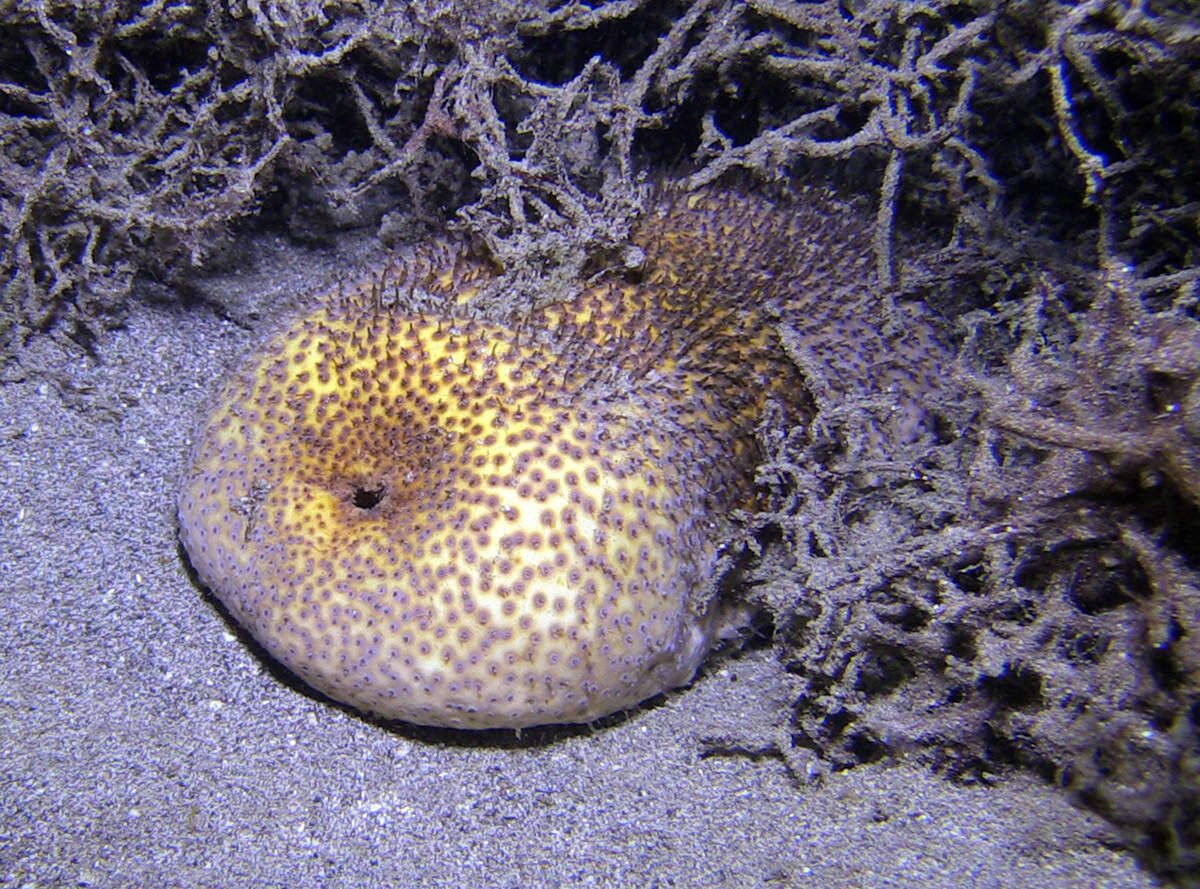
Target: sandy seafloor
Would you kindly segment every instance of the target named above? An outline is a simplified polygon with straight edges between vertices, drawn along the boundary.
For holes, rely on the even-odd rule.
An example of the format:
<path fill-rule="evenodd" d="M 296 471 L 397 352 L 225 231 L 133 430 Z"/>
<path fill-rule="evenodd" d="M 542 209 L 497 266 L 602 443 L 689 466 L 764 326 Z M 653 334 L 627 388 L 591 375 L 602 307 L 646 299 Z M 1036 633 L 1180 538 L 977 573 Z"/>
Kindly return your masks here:
<path fill-rule="evenodd" d="M 1144 887 L 1158 884 L 1118 847 L 1108 825 L 1032 777 L 1002 777 L 990 786 L 961 786 L 906 763 L 862 767 L 802 785 L 772 756 L 704 756 L 704 737 L 744 737 L 751 748 L 770 736 L 785 689 L 769 650 L 712 663 L 693 685 L 610 725 L 541 734 L 458 735 L 375 724 L 300 690 L 232 628 L 190 577 L 177 545 L 174 512 L 177 483 L 196 414 L 216 379 L 253 342 L 279 305 L 358 261 L 330 251 L 298 251 L 267 237 L 242 252 L 232 271 L 203 283 L 203 300 L 139 304 L 125 326 L 99 343 L 100 363 L 41 339 L 4 371 L 0 394 L 0 649 L 0 886 L 295 887 L 965 887 Z"/>

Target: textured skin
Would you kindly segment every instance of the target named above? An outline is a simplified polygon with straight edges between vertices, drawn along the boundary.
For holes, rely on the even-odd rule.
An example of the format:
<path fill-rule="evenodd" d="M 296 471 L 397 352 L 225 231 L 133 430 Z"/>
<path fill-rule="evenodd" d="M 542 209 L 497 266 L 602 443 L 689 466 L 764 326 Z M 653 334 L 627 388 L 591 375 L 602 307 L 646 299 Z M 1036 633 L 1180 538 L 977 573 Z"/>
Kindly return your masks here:
<path fill-rule="evenodd" d="M 720 609 L 697 595 L 714 590 L 720 522 L 731 508 L 752 503 L 753 429 L 770 389 L 798 421 L 809 407 L 804 382 L 782 354 L 761 302 L 793 287 L 776 272 L 795 263 L 797 218 L 746 196 L 708 195 L 666 201 L 635 233 L 647 254 L 646 272 L 637 284 L 612 275 L 586 288 L 572 304 L 547 307 L 513 328 L 474 319 L 405 315 L 377 308 L 378 288 L 401 278 L 437 297 L 462 301 L 488 269 L 461 254 L 431 255 L 327 301 L 271 337 L 223 387 L 198 433 L 179 501 L 181 539 L 199 576 L 268 650 L 313 687 L 364 711 L 421 724 L 476 729 L 594 720 L 689 680 L 713 641 Z M 759 226 L 737 226 L 737 213 Z"/>

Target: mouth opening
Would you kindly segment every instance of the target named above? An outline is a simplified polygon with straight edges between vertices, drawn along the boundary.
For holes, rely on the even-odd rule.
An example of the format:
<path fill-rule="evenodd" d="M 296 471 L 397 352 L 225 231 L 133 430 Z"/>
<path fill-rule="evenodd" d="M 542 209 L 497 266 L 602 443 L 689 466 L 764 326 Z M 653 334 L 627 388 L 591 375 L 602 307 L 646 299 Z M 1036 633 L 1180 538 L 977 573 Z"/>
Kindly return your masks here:
<path fill-rule="evenodd" d="M 380 484 L 376 487 L 358 486 L 353 489 L 350 499 L 354 506 L 360 509 L 367 510 L 374 508 L 382 501 L 386 493 L 386 485 Z"/>

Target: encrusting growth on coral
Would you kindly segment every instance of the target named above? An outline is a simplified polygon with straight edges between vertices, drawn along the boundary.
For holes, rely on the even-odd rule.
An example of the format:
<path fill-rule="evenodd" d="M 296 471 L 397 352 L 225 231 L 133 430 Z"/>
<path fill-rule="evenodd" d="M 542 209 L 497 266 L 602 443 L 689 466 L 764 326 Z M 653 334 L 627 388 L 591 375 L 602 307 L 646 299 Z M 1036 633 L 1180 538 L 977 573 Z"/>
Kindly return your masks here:
<path fill-rule="evenodd" d="M 729 510 L 754 503 L 755 429 L 769 398 L 797 424 L 810 415 L 814 397 L 780 344 L 779 319 L 787 319 L 813 366 L 841 392 L 876 390 L 896 395 L 895 433 L 908 436 L 920 424 L 920 392 L 932 383 L 940 356 L 926 327 L 909 316 L 889 339 L 855 315 L 852 284 L 866 280 L 871 263 L 869 218 L 821 193 L 806 194 L 789 207 L 734 192 L 662 197 L 633 235 L 646 257 L 640 275 L 602 274 L 569 303 L 549 305 L 510 325 L 469 316 L 469 299 L 490 269 L 464 252 L 429 252 L 328 299 L 272 336 L 222 388 L 196 439 L 179 502 L 181 536 L 195 569 L 236 618 L 277 658 L 315 688 L 364 711 L 426 725 L 491 728 L 594 720 L 688 681 L 730 618 L 717 600 L 721 534 Z M 383 304 L 382 294 L 401 285 L 456 307 L 463 317 L 407 314 Z"/>

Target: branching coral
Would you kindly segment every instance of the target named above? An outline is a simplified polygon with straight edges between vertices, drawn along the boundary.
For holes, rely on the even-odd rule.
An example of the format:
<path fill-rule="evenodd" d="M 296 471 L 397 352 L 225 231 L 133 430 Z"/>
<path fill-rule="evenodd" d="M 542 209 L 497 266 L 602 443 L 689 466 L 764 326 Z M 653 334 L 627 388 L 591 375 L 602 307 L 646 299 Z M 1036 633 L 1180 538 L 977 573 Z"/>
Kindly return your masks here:
<path fill-rule="evenodd" d="M 1129 270 L 1116 266 L 1101 280 L 1089 310 L 1076 316 L 1063 312 L 1052 289 L 1035 295 L 1021 323 L 1021 343 L 1001 378 L 971 374 L 994 431 L 982 441 L 972 467 L 982 510 L 1002 504 L 1011 526 L 1011 562 L 995 561 L 991 570 L 1029 594 L 1030 628 L 1003 649 L 1007 672 L 1020 671 L 1038 687 L 1039 711 L 998 717 L 991 728 L 1018 755 L 1052 768 L 1087 801 L 1133 833 L 1149 859 L 1186 871 L 1199 863 L 1195 788 L 1200 780 L 1200 647 L 1200 553 L 1195 532 L 1200 524 L 1200 436 L 1196 435 L 1195 400 L 1200 378 L 1200 324 L 1174 311 L 1147 312 Z M 1033 459 L 1011 458 L 1033 444 Z"/>
<path fill-rule="evenodd" d="M 892 227 L 905 199 L 941 214 L 957 229 L 951 244 L 981 253 L 986 267 L 1009 240 L 999 213 L 1027 203 L 1064 237 L 1091 242 L 1101 258 L 1128 254 L 1151 293 L 1195 282 L 1193 177 L 1157 172 L 1156 157 L 1196 157 L 1192 67 L 1196 41 L 1186 19 L 1136 3 L 907 4 L 876 0 L 854 6 L 706 0 L 686 6 L 643 0 L 598 6 L 490 4 L 235 4 L 223 12 L 192 4 L 109 4 L 96 8 L 44 2 L 8 5 L 0 21 L 0 165 L 10 335 L 54 326 L 86 339 L 121 313 L 125 293 L 138 275 L 174 283 L 215 250 L 232 222 L 264 208 L 279 211 L 297 237 L 324 238 L 333 227 L 382 221 L 385 236 L 412 233 L 395 209 L 409 207 L 428 227 L 451 212 L 506 265 L 506 284 L 530 304 L 549 267 L 568 281 L 601 251 L 623 244 L 642 200 L 636 173 L 645 163 L 688 162 L 693 186 L 738 168 L 769 179 L 836 159 L 877 193 L 876 271 L 885 283 L 896 271 Z"/>
<path fill-rule="evenodd" d="M 779 441 L 759 477 L 777 489 L 778 510 L 755 519 L 785 536 L 787 559 L 764 553 L 759 597 L 777 618 L 785 663 L 799 685 L 784 756 L 802 774 L 904 751 L 962 775 L 986 774 L 1015 761 L 1065 784 L 1124 829 L 1149 862 L 1168 871 L 1186 873 L 1197 866 L 1195 789 L 1200 778 L 1200 664 L 1195 641 L 1200 634 L 1199 441 L 1194 428 L 1200 325 L 1175 311 L 1146 312 L 1127 270 L 1116 268 L 1099 281 L 1089 309 L 1073 314 L 1048 284 L 1012 311 L 975 316 L 956 371 L 971 399 L 953 408 L 966 435 L 936 445 L 892 446 L 889 459 L 855 460 L 839 442 L 864 440 L 863 413 L 825 408 L 816 418 L 818 435 Z M 990 338 L 1007 325 L 1015 342 L 998 367 Z"/>

